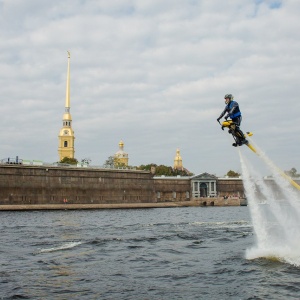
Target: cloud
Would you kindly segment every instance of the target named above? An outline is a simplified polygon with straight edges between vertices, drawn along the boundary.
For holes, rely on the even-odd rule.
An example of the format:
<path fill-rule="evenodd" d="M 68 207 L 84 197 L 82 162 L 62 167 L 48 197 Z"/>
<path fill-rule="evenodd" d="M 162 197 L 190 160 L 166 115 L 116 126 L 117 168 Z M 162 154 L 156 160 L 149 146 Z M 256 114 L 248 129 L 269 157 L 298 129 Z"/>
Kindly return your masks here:
<path fill-rule="evenodd" d="M 223 2 L 186 0 L 176 1 L 163 1 L 155 0 L 69 1 L 6 0 L 1 2 L 0 35 L 0 52 L 1 120 L 1 158 L 18 155 L 23 158 L 44 160 L 50 162 L 57 161 L 58 134 L 61 127 L 65 101 L 67 62 L 67 50 L 71 50 L 71 111 L 76 139 L 75 144 L 77 159 L 90 157 L 93 164 L 100 165 L 111 155 L 117 151 L 119 140 L 123 139 L 132 165 L 152 163 L 172 165 L 177 146 L 181 151 L 184 165 L 194 173 L 208 172 L 223 176 L 229 169 L 239 170 L 238 154 L 231 144 L 230 137 L 221 131 L 216 121 L 224 106 L 223 94 L 232 93 L 240 105 L 243 115 L 242 129 L 255 131 L 254 138 L 261 147 L 272 154 L 273 158 L 283 169 L 300 168 L 296 159 L 298 151 L 295 140 L 299 134 L 298 67 L 300 61 L 298 19 L 300 4 L 293 0 L 275 1 L 237 1 Z M 241 149 L 247 155 L 251 155 L 246 147 Z"/>

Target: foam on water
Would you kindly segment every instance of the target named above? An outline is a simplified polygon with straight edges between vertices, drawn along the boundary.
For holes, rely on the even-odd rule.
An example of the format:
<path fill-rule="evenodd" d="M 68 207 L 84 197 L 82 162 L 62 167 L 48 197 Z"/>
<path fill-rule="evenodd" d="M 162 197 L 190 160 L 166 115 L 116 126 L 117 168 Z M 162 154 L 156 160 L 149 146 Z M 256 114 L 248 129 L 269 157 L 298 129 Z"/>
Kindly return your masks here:
<path fill-rule="evenodd" d="M 263 179 L 261 174 L 249 163 L 239 150 L 244 186 L 252 219 L 256 240 L 256 245 L 246 251 L 246 259 L 253 259 L 261 257 L 284 262 L 300 267 L 300 200 L 299 193 L 283 175 L 282 177 L 282 172 L 252 140 L 250 141 L 255 147 L 260 158 L 272 174 L 272 176 L 280 191 L 275 192 Z"/>
<path fill-rule="evenodd" d="M 46 253 L 58 251 L 70 249 L 75 247 L 83 243 L 81 242 L 69 242 L 67 243 L 66 243 L 56 247 L 46 248 L 47 249 L 42 249 L 38 252 L 42 253 Z"/>
<path fill-rule="evenodd" d="M 249 222 L 242 220 L 241 221 L 229 222 L 194 222 L 190 224 L 193 225 L 197 226 L 214 227 L 229 228 L 233 228 L 238 227 L 238 228 L 243 227 L 249 227 Z"/>

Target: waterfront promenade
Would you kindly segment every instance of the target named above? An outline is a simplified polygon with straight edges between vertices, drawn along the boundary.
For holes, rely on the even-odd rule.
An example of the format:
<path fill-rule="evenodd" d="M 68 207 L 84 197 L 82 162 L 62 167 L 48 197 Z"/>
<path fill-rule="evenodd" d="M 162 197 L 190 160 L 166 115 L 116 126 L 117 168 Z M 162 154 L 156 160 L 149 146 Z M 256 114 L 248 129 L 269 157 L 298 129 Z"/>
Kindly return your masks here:
<path fill-rule="evenodd" d="M 151 208 L 179 207 L 196 206 L 201 206 L 201 202 L 195 201 L 188 202 L 176 202 L 154 203 L 129 203 L 107 204 L 55 204 L 33 205 L 0 205 L 0 211 L 6 211 L 11 210 L 9 211 L 36 210 L 74 210 L 97 209 L 128 209 Z"/>
<path fill-rule="evenodd" d="M 143 203 L 126 203 L 104 204 L 74 204 L 70 203 L 60 204 L 41 204 L 19 205 L 0 205 L 0 211 L 14 211 L 37 210 L 76 210 L 99 209 L 134 209 L 157 208 L 185 207 L 210 206 L 238 206 L 243 205 L 241 200 L 235 198 L 224 201 L 222 198 L 202 198 L 198 200 L 185 201 L 169 202 Z M 220 201 L 216 201 L 212 204 L 212 199 Z M 222 203 L 220 200 L 222 199 Z"/>

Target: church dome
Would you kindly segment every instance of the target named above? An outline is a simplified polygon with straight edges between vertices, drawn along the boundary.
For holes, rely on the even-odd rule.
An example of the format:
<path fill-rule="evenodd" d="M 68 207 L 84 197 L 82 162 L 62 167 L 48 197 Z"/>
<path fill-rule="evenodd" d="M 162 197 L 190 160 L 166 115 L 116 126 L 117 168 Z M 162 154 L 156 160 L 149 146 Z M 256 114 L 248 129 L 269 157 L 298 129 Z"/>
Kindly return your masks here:
<path fill-rule="evenodd" d="M 119 160 L 119 162 L 124 164 L 124 165 L 128 166 L 128 155 L 124 150 L 124 142 L 121 140 L 119 143 L 119 150 L 115 153 L 114 157 Z"/>

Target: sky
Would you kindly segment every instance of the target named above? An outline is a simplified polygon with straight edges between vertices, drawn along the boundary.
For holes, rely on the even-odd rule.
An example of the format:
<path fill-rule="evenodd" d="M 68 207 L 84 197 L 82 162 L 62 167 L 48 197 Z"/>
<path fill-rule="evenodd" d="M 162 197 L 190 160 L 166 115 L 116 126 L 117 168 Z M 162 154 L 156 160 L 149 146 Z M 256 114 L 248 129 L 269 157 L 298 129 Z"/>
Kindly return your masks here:
<path fill-rule="evenodd" d="M 252 131 L 255 143 L 283 170 L 294 168 L 300 171 L 299 153 L 300 121 L 299 81 L 300 77 L 300 0 L 232 0 L 228 1 L 206 0 L 56 0 L 47 1 L 35 0 L 0 0 L 0 126 L 0 158 L 15 157 L 52 163 L 58 161 L 58 135 L 61 128 L 65 105 L 68 51 L 70 51 L 71 111 L 75 136 L 75 157 L 79 160 L 90 158 L 92 165 L 101 166 L 108 157 L 117 152 L 119 140 L 124 140 L 124 150 L 129 156 L 129 164 L 133 166 L 152 163 L 172 166 L 178 147 L 182 157 L 184 167 L 195 174 L 206 172 L 222 177 L 230 170 L 241 172 L 238 150 L 231 146 L 233 140 L 226 131 L 222 131 L 216 120 L 225 107 L 223 95 L 231 93 L 239 104 L 243 117 L 241 130 Z M 244 145 L 240 150 L 245 157 L 256 156 Z"/>

